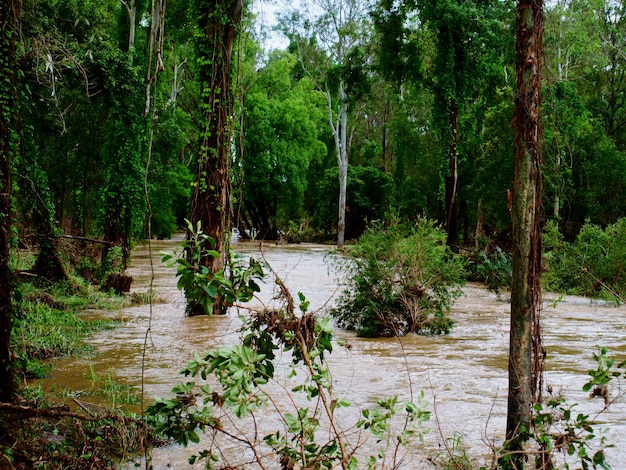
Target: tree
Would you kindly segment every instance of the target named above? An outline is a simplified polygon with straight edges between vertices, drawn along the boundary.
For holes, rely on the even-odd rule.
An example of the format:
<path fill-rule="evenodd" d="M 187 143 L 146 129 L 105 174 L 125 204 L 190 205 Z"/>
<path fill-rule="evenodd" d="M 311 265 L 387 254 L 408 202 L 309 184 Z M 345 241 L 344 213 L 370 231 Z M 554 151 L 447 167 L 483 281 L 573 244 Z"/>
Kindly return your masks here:
<path fill-rule="evenodd" d="M 409 82 L 432 93 L 431 119 L 424 131 L 435 135 L 439 141 L 440 154 L 441 206 L 438 217 L 447 230 L 447 243 L 454 248 L 459 242 L 459 196 L 462 185 L 460 165 L 473 149 L 470 140 L 472 134 L 481 134 L 485 108 L 505 79 L 503 60 L 506 42 L 506 25 L 502 20 L 509 7 L 507 2 L 467 0 L 414 0 L 400 3 L 389 0 L 379 0 L 374 16 L 376 27 L 381 38 L 379 66 L 390 81 L 399 85 L 402 96 Z M 469 185 L 473 175 L 467 174 L 465 185 Z"/>
<path fill-rule="evenodd" d="M 16 41 L 19 29 L 18 25 L 21 9 L 21 1 L 6 1 L 0 3 L 0 401 L 5 402 L 10 400 L 13 394 L 15 385 L 13 380 L 10 344 L 12 297 L 12 276 L 9 263 L 9 248 L 12 235 L 11 168 L 11 161 L 16 155 L 18 142 L 17 103 L 16 89 L 17 79 Z"/>
<path fill-rule="evenodd" d="M 207 267 L 214 273 L 225 267 L 226 243 L 225 236 L 229 225 L 231 205 L 230 194 L 231 141 L 233 101 L 232 84 L 232 58 L 237 29 L 242 17 L 244 5 L 243 0 L 197 0 L 194 4 L 199 30 L 197 41 L 197 71 L 201 95 L 200 111 L 201 115 L 201 132 L 197 167 L 190 211 L 190 219 L 194 226 L 200 221 L 203 232 L 214 240 L 216 250 L 219 256 L 204 258 Z M 188 315 L 196 315 L 205 313 L 201 306 L 190 302 L 187 308 Z M 225 313 L 225 306 L 215 308 L 215 313 Z"/>
<path fill-rule="evenodd" d="M 513 272 L 511 292 L 511 316 L 509 366 L 509 385 L 506 435 L 508 450 L 512 452 L 506 468 L 523 468 L 524 457 L 521 451 L 532 426 L 532 406 L 538 399 L 541 393 L 541 342 L 539 324 L 539 316 L 541 304 L 541 234 L 540 219 L 542 188 L 541 153 L 541 76 L 543 61 L 543 45 L 544 7 L 543 0 L 520 0 L 518 4 L 516 53 L 517 87 L 514 122 L 515 134 L 515 175 L 512 202 L 513 244 Z"/>
<path fill-rule="evenodd" d="M 332 132 L 337 161 L 339 178 L 338 222 L 337 227 L 337 244 L 340 249 L 345 241 L 348 162 L 351 138 L 349 121 L 350 107 L 354 105 L 367 87 L 367 81 L 363 69 L 367 61 L 361 49 L 367 29 L 366 12 L 370 3 L 366 0 L 315 0 L 304 7 L 310 12 L 320 12 L 318 16 L 312 17 L 295 13 L 292 18 L 300 22 L 303 30 L 299 33 L 292 31 L 286 31 L 295 46 L 305 71 L 314 81 L 317 87 L 326 95 L 330 128 Z"/>
<path fill-rule="evenodd" d="M 244 227 L 257 229 L 259 238 L 276 238 L 279 226 L 284 230 L 290 220 L 297 221 L 302 218 L 302 209 L 307 187 L 307 171 L 312 161 L 320 161 L 326 153 L 326 147 L 319 139 L 320 130 L 324 125 L 326 103 L 323 94 L 317 91 L 308 77 L 295 79 L 292 72 L 297 63 L 295 56 L 284 51 L 274 51 L 263 68 L 250 77 L 253 82 L 245 93 L 242 122 L 245 137 L 242 156 L 235 167 L 240 173 L 243 180 L 241 221 Z"/>
<path fill-rule="evenodd" d="M 106 87 L 111 101 L 110 116 L 107 125 L 107 140 L 103 148 L 104 182 L 102 200 L 104 239 L 122 248 L 124 255 L 124 267 L 128 259 L 131 241 L 142 232 L 146 211 L 143 183 L 145 172 L 145 144 L 147 136 L 147 124 L 143 114 L 144 105 L 143 94 L 143 82 L 139 69 L 130 63 L 133 54 L 112 49 L 103 51 L 101 59 L 108 75 Z"/>

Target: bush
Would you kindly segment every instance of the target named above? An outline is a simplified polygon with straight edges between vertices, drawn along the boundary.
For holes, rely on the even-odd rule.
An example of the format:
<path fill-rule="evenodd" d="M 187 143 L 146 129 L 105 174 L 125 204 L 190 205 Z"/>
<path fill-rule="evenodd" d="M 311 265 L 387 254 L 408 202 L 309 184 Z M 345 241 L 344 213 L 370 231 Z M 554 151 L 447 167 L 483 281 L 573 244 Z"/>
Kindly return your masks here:
<path fill-rule="evenodd" d="M 621 302 L 626 295 L 626 219 L 620 219 L 614 224 L 608 226 L 604 229 L 596 225 L 588 223 L 584 225 L 573 243 L 565 242 L 555 223 L 549 223 L 544 232 L 544 262 L 546 269 L 543 278 L 544 289 L 555 291 L 592 297 L 599 297 Z"/>
<path fill-rule="evenodd" d="M 379 223 L 373 224 L 363 235 L 352 249 L 345 267 L 349 274 L 348 286 L 341 294 L 337 306 L 331 313 L 337 319 L 340 326 L 356 330 L 359 336 L 400 335 L 410 333 L 433 334 L 448 333 L 454 322 L 445 315 L 462 291 L 464 268 L 461 258 L 454 254 L 445 243 L 446 234 L 431 222 L 421 218 L 415 225 L 392 223 L 387 228 Z"/>
<path fill-rule="evenodd" d="M 490 253 L 484 252 L 479 253 L 476 268 L 476 273 L 485 284 L 488 289 L 494 292 L 499 296 L 501 289 L 510 289 L 511 285 L 512 267 L 511 257 L 507 254 L 499 247 L 495 247 Z"/>

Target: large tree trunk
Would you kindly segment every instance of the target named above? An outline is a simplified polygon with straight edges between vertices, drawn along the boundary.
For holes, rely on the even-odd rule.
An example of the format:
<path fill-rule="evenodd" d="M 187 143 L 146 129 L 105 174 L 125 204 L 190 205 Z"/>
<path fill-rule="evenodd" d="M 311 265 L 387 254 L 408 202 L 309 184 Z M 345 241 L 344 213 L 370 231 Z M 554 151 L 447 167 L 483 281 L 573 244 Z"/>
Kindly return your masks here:
<path fill-rule="evenodd" d="M 11 201 L 11 157 L 17 150 L 17 123 L 16 72 L 16 62 L 15 39 L 17 35 L 20 10 L 20 1 L 0 1 L 0 402 L 10 401 L 14 392 L 13 372 L 10 347 L 10 334 L 12 318 L 11 314 L 12 304 L 12 274 L 9 267 L 9 248 L 11 233 L 12 206 Z"/>
<path fill-rule="evenodd" d="M 202 261 L 213 273 L 221 270 L 225 266 L 226 233 L 228 229 L 231 207 L 230 192 L 231 136 L 231 118 L 233 106 L 231 69 L 233 47 L 237 28 L 242 16 L 244 0 L 199 0 L 199 24 L 202 35 L 198 41 L 199 63 L 199 82 L 202 89 L 201 104 L 202 116 L 202 125 L 196 181 L 192 197 L 190 219 L 194 226 L 200 221 L 203 232 L 211 237 L 216 243 L 214 249 L 221 254 L 215 258 L 206 258 Z M 196 303 L 190 301 L 186 310 L 189 315 L 205 314 L 202 307 Z M 214 313 L 225 313 L 225 306 L 215 305 Z"/>
<path fill-rule="evenodd" d="M 515 133 L 515 175 L 512 202 L 513 246 L 513 271 L 511 295 L 511 314 L 507 432 L 508 448 L 513 454 L 510 468 L 523 468 L 524 458 L 521 452 L 532 424 L 532 404 L 539 398 L 541 391 L 540 377 L 542 365 L 536 358 L 541 358 L 539 327 L 539 318 L 541 303 L 540 279 L 541 275 L 541 245 L 540 212 L 542 189 L 541 156 L 541 74 L 543 59 L 543 35 L 544 7 L 543 0 L 520 0 L 518 6 L 516 59 L 517 67 L 517 90 L 514 121 Z"/>

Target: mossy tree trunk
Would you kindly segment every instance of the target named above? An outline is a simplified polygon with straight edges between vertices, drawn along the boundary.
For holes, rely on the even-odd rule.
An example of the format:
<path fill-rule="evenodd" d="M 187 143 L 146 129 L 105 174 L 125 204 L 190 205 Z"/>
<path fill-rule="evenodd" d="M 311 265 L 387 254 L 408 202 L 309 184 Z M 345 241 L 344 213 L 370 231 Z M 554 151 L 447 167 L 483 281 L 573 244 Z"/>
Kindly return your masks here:
<path fill-rule="evenodd" d="M 200 221 L 203 232 L 211 237 L 216 243 L 215 247 L 207 245 L 206 249 L 214 249 L 219 253 L 219 257 L 205 257 L 202 262 L 213 272 L 221 270 L 225 264 L 226 239 L 231 210 L 230 189 L 231 145 L 231 119 L 234 101 L 232 91 L 232 58 L 237 29 L 243 13 L 243 0 L 196 0 L 196 13 L 199 20 L 199 36 L 197 40 L 198 68 L 198 78 L 201 89 L 201 130 L 198 161 L 190 212 L 190 219 L 194 226 Z M 200 305 L 188 299 L 187 314 L 196 315 L 205 313 Z M 213 313 L 225 313 L 225 307 L 217 304 Z"/>
<path fill-rule="evenodd" d="M 542 131 L 540 126 L 541 108 L 541 73 L 543 61 L 543 46 L 544 0 L 520 0 L 518 4 L 516 57 L 517 75 L 517 88 L 514 123 L 515 133 L 515 172 L 512 202 L 513 250 L 513 271 L 511 297 L 511 318 L 509 364 L 509 384 L 507 426 L 508 449 L 513 454 L 506 468 L 523 468 L 525 460 L 522 451 L 532 424 L 532 405 L 539 398 L 541 390 L 540 378 L 542 365 L 537 359 L 542 357 L 539 329 L 539 317 L 541 305 L 541 239 L 540 214 L 542 191 L 541 150 Z"/>
<path fill-rule="evenodd" d="M 19 1 L 9 1 L 0 2 L 0 402 L 10 401 L 14 392 L 13 372 L 10 347 L 10 335 L 12 316 L 12 275 L 9 264 L 9 248 L 10 244 L 12 211 L 11 198 L 11 161 L 17 152 L 18 144 L 17 100 L 16 89 L 16 54 L 15 43 L 18 29 L 16 24 L 19 20 L 21 5 Z"/>

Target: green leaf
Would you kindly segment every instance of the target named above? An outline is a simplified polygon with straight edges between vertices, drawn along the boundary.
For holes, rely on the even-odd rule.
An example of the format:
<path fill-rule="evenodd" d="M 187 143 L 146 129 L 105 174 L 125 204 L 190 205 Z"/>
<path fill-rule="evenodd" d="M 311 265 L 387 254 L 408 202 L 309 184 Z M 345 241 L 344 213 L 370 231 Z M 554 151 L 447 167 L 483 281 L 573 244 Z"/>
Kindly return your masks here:
<path fill-rule="evenodd" d="M 189 441 L 190 441 L 197 444 L 198 443 L 200 442 L 200 439 L 198 435 L 195 431 L 191 430 L 189 431 L 188 432 L 188 437 Z"/>

